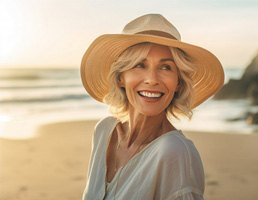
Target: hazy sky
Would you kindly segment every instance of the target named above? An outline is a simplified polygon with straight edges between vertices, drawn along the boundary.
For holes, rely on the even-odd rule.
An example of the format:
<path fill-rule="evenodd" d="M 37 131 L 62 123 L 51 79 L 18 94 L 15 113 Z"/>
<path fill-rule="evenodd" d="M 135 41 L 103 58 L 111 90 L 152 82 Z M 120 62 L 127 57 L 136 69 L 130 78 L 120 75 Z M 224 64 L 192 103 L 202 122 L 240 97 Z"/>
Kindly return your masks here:
<path fill-rule="evenodd" d="M 0 66 L 14 65 L 32 66 L 54 66 L 79 67 L 82 56 L 91 41 L 101 34 L 108 33 L 119 33 L 127 22 L 141 15 L 149 13 L 159 13 L 163 15 L 176 26 L 181 34 L 183 41 L 199 45 L 210 50 L 219 58 L 224 66 L 229 66 L 242 67 L 246 66 L 258 51 L 258 0 L 252 0 L 144 0 L 68 0 L 0 0 Z"/>

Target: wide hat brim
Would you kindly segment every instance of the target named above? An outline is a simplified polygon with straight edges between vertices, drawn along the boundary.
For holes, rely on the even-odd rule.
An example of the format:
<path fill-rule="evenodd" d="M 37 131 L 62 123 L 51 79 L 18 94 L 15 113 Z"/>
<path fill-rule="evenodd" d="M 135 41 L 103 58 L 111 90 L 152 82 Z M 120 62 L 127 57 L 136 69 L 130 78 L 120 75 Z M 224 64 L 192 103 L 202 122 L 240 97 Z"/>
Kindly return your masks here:
<path fill-rule="evenodd" d="M 193 99 L 191 108 L 194 108 L 216 93 L 224 84 L 224 72 L 220 61 L 209 51 L 200 47 L 173 39 L 158 36 L 142 34 L 105 34 L 94 40 L 87 50 L 83 57 L 81 65 L 81 76 L 82 82 L 88 94 L 98 101 L 103 102 L 103 99 L 109 91 L 111 82 L 108 77 L 111 65 L 115 62 L 121 53 L 129 47 L 139 43 L 148 42 L 167 46 L 180 48 L 191 57 L 193 63 L 196 67 L 194 72 L 191 77 L 193 81 Z"/>

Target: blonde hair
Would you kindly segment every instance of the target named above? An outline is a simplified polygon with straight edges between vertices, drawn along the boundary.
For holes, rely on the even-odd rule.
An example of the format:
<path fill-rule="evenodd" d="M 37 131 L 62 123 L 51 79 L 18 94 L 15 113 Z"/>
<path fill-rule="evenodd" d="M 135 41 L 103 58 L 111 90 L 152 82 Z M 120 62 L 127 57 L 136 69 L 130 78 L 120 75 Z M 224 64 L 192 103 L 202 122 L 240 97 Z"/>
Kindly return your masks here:
<path fill-rule="evenodd" d="M 128 104 L 129 104 L 124 88 L 119 86 L 120 78 L 121 73 L 130 69 L 147 57 L 148 53 L 151 49 L 152 43 L 146 43 L 137 44 L 126 49 L 112 65 L 108 76 L 111 82 L 111 87 L 108 94 L 104 98 L 104 102 L 109 105 L 110 111 L 118 118 L 122 120 L 126 120 L 128 113 Z M 178 69 L 179 79 L 179 90 L 175 94 L 170 104 L 166 110 L 168 117 L 172 116 L 178 119 L 180 115 L 184 115 L 190 119 L 192 115 L 191 105 L 192 101 L 192 91 L 193 85 L 191 75 L 193 72 L 193 65 L 189 57 L 182 50 L 177 48 L 169 47 L 170 50 Z"/>

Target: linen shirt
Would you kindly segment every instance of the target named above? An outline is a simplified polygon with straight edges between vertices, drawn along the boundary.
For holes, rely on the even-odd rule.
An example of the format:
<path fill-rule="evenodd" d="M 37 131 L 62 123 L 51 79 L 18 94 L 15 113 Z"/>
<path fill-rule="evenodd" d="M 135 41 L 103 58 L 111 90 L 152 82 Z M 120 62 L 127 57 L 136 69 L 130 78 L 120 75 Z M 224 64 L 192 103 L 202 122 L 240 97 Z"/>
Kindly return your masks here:
<path fill-rule="evenodd" d="M 88 174 L 88 178 L 83 197 L 84 200 L 168 200 L 203 200 L 204 186 L 204 173 L 201 159 L 192 141 L 186 138 L 181 131 L 176 130 L 165 133 L 154 140 L 131 158 L 126 165 L 119 169 L 110 183 L 107 183 L 106 178 L 107 167 L 106 162 L 106 156 L 107 150 L 111 136 L 118 122 L 114 117 L 107 117 L 99 122 L 96 126 L 93 141 L 93 146 L 90 164 Z"/>

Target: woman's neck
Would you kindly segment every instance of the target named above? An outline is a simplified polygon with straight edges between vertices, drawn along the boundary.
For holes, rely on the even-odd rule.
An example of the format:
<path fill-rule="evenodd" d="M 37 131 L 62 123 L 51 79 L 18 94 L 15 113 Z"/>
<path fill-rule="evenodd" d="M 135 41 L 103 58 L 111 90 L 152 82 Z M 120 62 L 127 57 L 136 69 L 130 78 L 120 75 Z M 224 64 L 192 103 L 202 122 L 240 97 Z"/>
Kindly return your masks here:
<path fill-rule="evenodd" d="M 129 148 L 133 145 L 136 146 L 140 146 L 145 145 L 149 143 L 161 135 L 167 132 L 175 129 L 171 124 L 167 118 L 165 112 L 162 113 L 156 116 L 146 116 L 132 111 L 130 112 L 129 113 L 129 121 L 119 125 L 117 130 L 118 136 L 118 140 L 122 141 L 127 143 L 126 144 L 127 148 Z"/>

